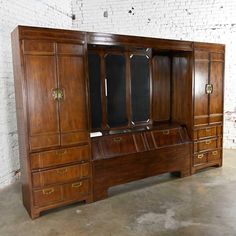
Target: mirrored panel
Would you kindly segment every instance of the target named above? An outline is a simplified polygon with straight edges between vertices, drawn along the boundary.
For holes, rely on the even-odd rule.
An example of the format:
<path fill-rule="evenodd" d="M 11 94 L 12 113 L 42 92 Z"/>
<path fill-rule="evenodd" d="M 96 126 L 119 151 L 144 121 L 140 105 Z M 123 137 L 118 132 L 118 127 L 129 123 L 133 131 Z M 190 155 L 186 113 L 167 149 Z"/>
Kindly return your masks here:
<path fill-rule="evenodd" d="M 128 124 L 128 121 L 126 107 L 126 84 L 125 73 L 126 69 L 125 62 L 125 56 L 123 55 L 117 54 L 108 54 L 105 58 L 106 91 L 107 101 L 107 115 L 108 125 L 111 127 L 124 126 Z"/>
<path fill-rule="evenodd" d="M 101 128 L 102 118 L 102 113 L 101 94 L 101 83 L 100 74 L 101 60 L 99 55 L 95 53 L 89 53 L 88 56 L 88 63 L 90 88 L 90 95 L 91 115 L 91 121 L 92 129 L 97 129 Z"/>
<path fill-rule="evenodd" d="M 132 110 L 132 120 L 134 123 L 138 122 L 147 121 L 150 117 L 150 79 L 149 58 L 145 55 L 132 55 L 131 60 L 131 88 Z"/>

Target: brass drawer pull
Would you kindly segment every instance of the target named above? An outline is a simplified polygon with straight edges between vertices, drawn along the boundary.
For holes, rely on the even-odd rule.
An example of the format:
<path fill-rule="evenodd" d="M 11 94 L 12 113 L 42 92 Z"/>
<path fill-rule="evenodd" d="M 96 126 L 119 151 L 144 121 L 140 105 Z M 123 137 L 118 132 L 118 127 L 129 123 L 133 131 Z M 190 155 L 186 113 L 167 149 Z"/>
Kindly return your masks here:
<path fill-rule="evenodd" d="M 168 130 L 164 130 L 163 133 L 165 135 L 169 135 L 170 131 Z"/>
<path fill-rule="evenodd" d="M 77 182 L 79 183 L 74 183 L 72 184 L 72 188 L 78 188 L 82 186 L 82 182 Z"/>
<path fill-rule="evenodd" d="M 43 189 L 42 191 L 44 195 L 49 195 L 53 193 L 54 192 L 54 188 L 51 188 L 47 189 Z"/>
<path fill-rule="evenodd" d="M 209 140 L 204 143 L 207 144 L 207 145 L 211 143 L 211 141 Z"/>
<path fill-rule="evenodd" d="M 58 155 L 60 154 L 64 154 L 68 151 L 66 150 L 57 150 L 56 153 Z"/>
<path fill-rule="evenodd" d="M 202 159 L 204 155 L 203 154 L 199 154 L 197 157 L 198 159 Z"/>
<path fill-rule="evenodd" d="M 68 171 L 68 169 L 66 168 L 62 169 L 58 169 L 57 172 L 57 173 L 62 175 L 63 174 L 67 173 Z"/>
<path fill-rule="evenodd" d="M 214 156 L 216 156 L 218 153 L 218 151 L 213 151 L 212 154 Z"/>
<path fill-rule="evenodd" d="M 121 137 L 120 137 L 113 138 L 113 141 L 116 142 L 121 142 L 122 140 L 122 138 Z"/>

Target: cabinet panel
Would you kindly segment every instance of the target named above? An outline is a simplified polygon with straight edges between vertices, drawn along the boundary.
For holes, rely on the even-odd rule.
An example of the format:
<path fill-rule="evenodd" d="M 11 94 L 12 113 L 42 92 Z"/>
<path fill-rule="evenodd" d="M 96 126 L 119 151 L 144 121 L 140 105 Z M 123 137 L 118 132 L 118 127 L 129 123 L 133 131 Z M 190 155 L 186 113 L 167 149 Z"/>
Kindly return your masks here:
<path fill-rule="evenodd" d="M 210 114 L 223 114 L 223 62 L 213 61 L 211 62 L 210 71 L 210 82 L 213 86 L 213 91 L 211 95 L 210 96 Z"/>
<path fill-rule="evenodd" d="M 206 85 L 207 84 L 208 84 L 209 64 L 210 63 L 206 60 L 196 60 L 195 63 L 195 91 L 194 110 L 194 116 L 200 117 L 208 116 L 208 96 L 205 91 Z"/>
<path fill-rule="evenodd" d="M 86 90 L 85 78 L 84 65 L 84 58 L 76 56 L 58 56 L 58 67 L 59 79 L 60 83 L 59 86 L 63 93 L 63 98 L 60 102 L 60 113 L 61 135 L 61 145 L 74 144 L 82 142 L 88 141 L 88 128 L 87 113 Z"/>
<path fill-rule="evenodd" d="M 56 67 L 56 62 L 54 56 L 31 55 L 25 55 L 26 72 L 27 82 L 28 107 L 29 119 L 30 145 L 31 149 L 45 148 L 60 145 L 60 136 L 58 108 L 58 103 L 53 97 L 53 90 L 57 88 Z"/>
<path fill-rule="evenodd" d="M 101 127 L 102 120 L 102 116 L 101 87 L 101 74 L 100 76 L 101 70 L 101 60 L 99 55 L 95 53 L 89 53 L 88 56 L 88 67 L 89 71 L 90 93 L 91 116 L 91 123 L 92 129 L 102 128 Z"/>
<path fill-rule="evenodd" d="M 153 120 L 156 121 L 162 121 L 169 120 L 170 118 L 170 82 L 171 62 L 170 57 L 166 56 L 154 56 L 153 59 Z"/>

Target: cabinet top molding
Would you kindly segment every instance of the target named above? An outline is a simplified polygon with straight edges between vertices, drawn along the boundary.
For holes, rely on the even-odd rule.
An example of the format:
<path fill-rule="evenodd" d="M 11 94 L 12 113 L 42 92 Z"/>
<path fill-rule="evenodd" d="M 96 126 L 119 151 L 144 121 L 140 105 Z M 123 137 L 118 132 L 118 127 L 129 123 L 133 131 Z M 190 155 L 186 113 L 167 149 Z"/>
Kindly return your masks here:
<path fill-rule="evenodd" d="M 13 32 L 17 33 L 20 40 L 27 39 L 43 39 L 61 41 L 65 41 L 78 43 L 85 44 L 83 43 L 98 45 L 112 45 L 123 46 L 146 47 L 150 47 L 157 50 L 187 51 L 191 51 L 195 48 L 199 50 L 209 50 L 219 52 L 225 52 L 225 44 L 208 43 L 188 41 L 166 39 L 147 37 L 133 36 L 104 33 L 88 32 L 72 30 L 63 29 L 47 28 L 27 26 L 17 26 Z"/>

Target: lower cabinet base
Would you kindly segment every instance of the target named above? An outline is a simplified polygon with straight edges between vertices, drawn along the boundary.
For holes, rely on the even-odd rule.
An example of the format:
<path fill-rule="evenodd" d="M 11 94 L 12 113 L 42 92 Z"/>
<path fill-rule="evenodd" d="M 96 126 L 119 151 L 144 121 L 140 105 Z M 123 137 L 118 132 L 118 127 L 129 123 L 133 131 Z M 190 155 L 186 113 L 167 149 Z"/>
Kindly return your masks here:
<path fill-rule="evenodd" d="M 75 203 L 80 202 L 90 203 L 94 201 L 93 200 L 92 196 L 85 196 L 87 197 L 82 200 L 76 200 L 66 201 L 55 204 L 48 206 L 47 206 L 40 208 L 32 208 L 30 212 L 28 212 L 32 219 L 35 219 L 39 217 L 41 213 L 46 211 L 60 207 L 61 207 Z"/>
<path fill-rule="evenodd" d="M 115 157 L 106 159 L 95 160 L 92 162 L 93 166 L 93 191 L 94 201 L 100 200 L 108 197 L 108 189 L 113 186 L 153 176 L 164 173 L 173 172 L 178 172 L 182 178 L 183 177 L 191 175 L 190 170 L 190 144 L 182 144 L 180 145 L 176 145 L 173 147 L 168 147 L 150 151 L 146 152 L 132 154 L 124 156 Z"/>
<path fill-rule="evenodd" d="M 191 172 L 191 174 L 194 174 L 201 170 L 211 167 L 222 167 L 222 162 L 221 160 L 216 162 L 207 163 L 203 165 L 200 165 L 192 167 Z"/>

